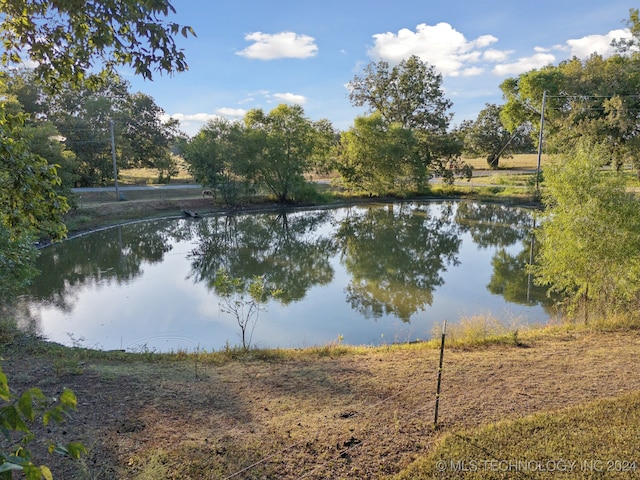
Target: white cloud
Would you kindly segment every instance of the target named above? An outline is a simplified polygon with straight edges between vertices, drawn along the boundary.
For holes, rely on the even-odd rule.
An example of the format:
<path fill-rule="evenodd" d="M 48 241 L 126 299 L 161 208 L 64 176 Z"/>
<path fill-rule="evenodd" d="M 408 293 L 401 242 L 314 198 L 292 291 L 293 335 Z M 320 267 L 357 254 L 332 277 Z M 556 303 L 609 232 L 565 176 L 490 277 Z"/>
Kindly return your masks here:
<path fill-rule="evenodd" d="M 297 58 L 302 59 L 316 56 L 318 52 L 318 48 L 313 37 L 292 32 L 282 32 L 274 34 L 268 34 L 260 32 L 253 32 L 245 36 L 245 40 L 255 42 L 251 45 L 236 54 L 252 59 L 269 60 L 281 58 Z"/>
<path fill-rule="evenodd" d="M 299 95 L 291 93 L 276 93 L 272 96 L 278 100 L 286 103 L 302 105 L 306 103 L 307 98 L 302 95 Z"/>
<path fill-rule="evenodd" d="M 511 50 L 506 51 L 491 49 L 487 49 L 482 55 L 483 59 L 489 62 L 503 62 L 515 51 Z"/>
<path fill-rule="evenodd" d="M 612 56 L 615 52 L 615 48 L 611 46 L 612 40 L 632 38 L 629 29 L 619 30 L 613 30 L 604 35 L 591 35 L 576 39 L 571 39 L 566 42 L 571 55 L 583 59 L 588 58 L 592 53 L 597 53 L 605 57 Z"/>
<path fill-rule="evenodd" d="M 455 30 L 450 24 L 442 22 L 434 26 L 428 25 L 423 23 L 416 26 L 415 32 L 406 28 L 399 30 L 397 34 L 389 32 L 373 35 L 374 45 L 368 52 L 372 58 L 397 63 L 412 55 L 416 55 L 426 62 L 433 65 L 444 75 L 454 76 L 478 74 L 485 69 L 481 68 L 470 68 L 468 64 L 476 63 L 482 60 L 491 61 L 499 55 L 499 50 L 491 49 L 483 52 L 484 49 L 497 42 L 497 38 L 491 35 L 483 35 L 474 40 L 467 40 L 463 34 Z M 502 59 L 506 58 L 510 52 L 502 52 Z"/>
<path fill-rule="evenodd" d="M 244 117 L 248 110 L 237 108 L 223 107 L 216 110 L 216 113 L 221 116 L 227 117 L 238 118 Z"/>
<path fill-rule="evenodd" d="M 483 68 L 479 67 L 471 67 L 463 70 L 462 69 L 461 75 L 464 76 L 476 76 L 481 74 L 485 71 Z"/>
<path fill-rule="evenodd" d="M 497 65 L 493 68 L 493 73 L 500 76 L 518 75 L 533 69 L 538 69 L 553 63 L 555 62 L 556 58 L 553 54 L 547 53 L 538 53 L 528 57 L 524 57 L 513 63 Z"/>
<path fill-rule="evenodd" d="M 167 115 L 166 114 L 162 116 L 164 120 L 171 118 L 175 119 L 183 123 L 188 123 L 192 122 L 205 123 L 210 120 L 212 120 L 220 116 L 215 114 L 199 113 L 191 114 L 175 113 L 177 114 Z"/>

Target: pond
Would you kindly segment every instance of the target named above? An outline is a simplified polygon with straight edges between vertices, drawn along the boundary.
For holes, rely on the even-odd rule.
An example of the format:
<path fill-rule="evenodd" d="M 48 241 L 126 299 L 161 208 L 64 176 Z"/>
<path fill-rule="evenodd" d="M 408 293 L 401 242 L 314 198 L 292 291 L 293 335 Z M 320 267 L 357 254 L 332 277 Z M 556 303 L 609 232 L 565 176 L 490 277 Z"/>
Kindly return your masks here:
<path fill-rule="evenodd" d="M 261 275 L 269 285 L 281 290 L 281 295 L 263 305 L 252 335 L 252 345 L 263 348 L 320 346 L 337 340 L 354 345 L 405 342 L 431 338 L 435 325 L 475 315 L 490 315 L 506 322 L 539 323 L 547 321 L 553 311 L 543 289 L 531 285 L 525 269 L 531 250 L 532 213 L 525 209 L 496 204 L 468 202 L 406 202 L 337 208 L 213 216 L 199 219 L 170 219 L 135 223 L 91 233 L 43 249 L 37 264 L 42 273 L 19 304 L 22 326 L 55 342 L 100 349 L 137 351 L 216 350 L 241 344 L 238 321 L 223 310 L 216 279 L 221 269 L 245 281 Z"/>

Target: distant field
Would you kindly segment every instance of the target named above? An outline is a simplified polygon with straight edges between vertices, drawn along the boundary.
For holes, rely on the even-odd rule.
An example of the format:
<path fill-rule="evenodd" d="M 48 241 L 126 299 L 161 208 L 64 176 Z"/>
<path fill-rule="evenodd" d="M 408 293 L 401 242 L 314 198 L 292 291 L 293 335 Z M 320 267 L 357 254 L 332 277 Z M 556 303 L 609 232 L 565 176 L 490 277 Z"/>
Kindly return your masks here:
<path fill-rule="evenodd" d="M 119 182 L 123 185 L 154 185 L 158 183 L 158 171 L 147 168 L 138 168 L 136 169 L 128 169 L 119 171 Z M 537 154 L 519 154 L 511 158 L 501 159 L 499 164 L 501 169 L 527 169 L 536 168 L 537 164 Z M 193 178 L 183 163 L 179 168 L 179 174 L 171 178 L 171 184 L 194 183 Z M 475 169 L 480 170 L 488 169 L 486 158 L 481 157 L 477 158 L 462 158 Z M 549 156 L 543 155 L 541 160 L 543 165 L 549 161 Z M 333 178 L 333 175 L 318 177 L 320 178 Z"/>
<path fill-rule="evenodd" d="M 122 169 L 119 173 L 119 181 L 124 185 L 152 185 L 158 183 L 158 170 L 147 168 L 137 168 L 135 169 Z M 179 173 L 171 178 L 171 184 L 193 183 L 193 178 L 182 161 L 179 165 Z"/>
<path fill-rule="evenodd" d="M 537 167 L 537 162 L 538 154 L 519 154 L 514 156 L 511 158 L 501 158 L 499 162 L 499 169 L 532 169 Z M 486 158 L 483 157 L 479 158 L 463 158 L 463 160 L 470 164 L 475 169 L 481 170 L 488 169 Z M 541 160 L 542 167 L 549 162 L 550 158 L 548 155 L 542 155 Z"/>

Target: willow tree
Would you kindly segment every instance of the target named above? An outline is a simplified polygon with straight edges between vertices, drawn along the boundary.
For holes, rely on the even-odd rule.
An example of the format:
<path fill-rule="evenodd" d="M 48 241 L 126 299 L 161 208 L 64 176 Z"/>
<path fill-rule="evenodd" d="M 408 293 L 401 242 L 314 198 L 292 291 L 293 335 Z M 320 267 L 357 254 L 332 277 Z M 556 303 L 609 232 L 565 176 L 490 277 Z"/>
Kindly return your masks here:
<path fill-rule="evenodd" d="M 423 189 L 427 182 L 427 172 L 422 162 L 416 137 L 412 131 L 397 123 L 387 124 L 379 113 L 357 117 L 354 126 L 341 134 L 339 153 L 340 160 L 337 164 L 337 168 L 345 184 L 352 189 L 373 195 L 400 194 Z"/>
<path fill-rule="evenodd" d="M 253 153 L 252 169 L 257 183 L 268 190 L 281 202 L 300 201 L 313 187 L 306 176 L 317 169 L 322 169 L 330 152 L 335 134 L 331 125 L 327 120 L 313 121 L 306 117 L 302 106 L 281 104 L 267 114 L 261 109 L 254 109 L 248 112 L 244 118 L 246 141 L 251 142 Z"/>
<path fill-rule="evenodd" d="M 545 189 L 543 193 L 543 200 L 547 208 L 545 219 L 538 232 L 540 248 L 534 269 L 537 283 L 549 286 L 550 291 L 566 297 L 569 313 L 582 312 L 586 322 L 591 312 L 603 314 L 621 311 L 637 311 L 640 301 L 640 213 L 637 200 L 625 192 L 625 179 L 620 172 L 601 169 L 608 160 L 608 151 L 605 146 L 592 144 L 582 141 L 572 154 L 556 158 L 545 171 Z"/>

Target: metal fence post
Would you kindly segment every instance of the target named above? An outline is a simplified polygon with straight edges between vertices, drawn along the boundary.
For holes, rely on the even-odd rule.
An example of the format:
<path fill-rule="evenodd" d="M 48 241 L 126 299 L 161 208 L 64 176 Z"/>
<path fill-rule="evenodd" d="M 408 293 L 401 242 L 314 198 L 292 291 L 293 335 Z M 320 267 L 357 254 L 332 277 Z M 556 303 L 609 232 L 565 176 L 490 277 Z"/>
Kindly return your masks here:
<path fill-rule="evenodd" d="M 434 422 L 434 429 L 437 429 L 438 415 L 439 405 L 441 386 L 441 382 L 443 362 L 444 349 L 445 345 L 446 327 L 446 320 L 445 318 L 443 325 L 441 340 L 440 352 L 438 372 L 437 382 L 436 397 L 435 405 Z"/>

